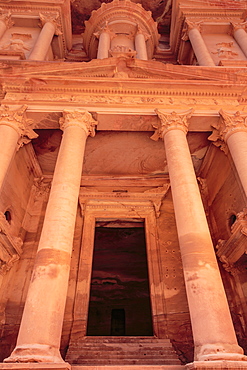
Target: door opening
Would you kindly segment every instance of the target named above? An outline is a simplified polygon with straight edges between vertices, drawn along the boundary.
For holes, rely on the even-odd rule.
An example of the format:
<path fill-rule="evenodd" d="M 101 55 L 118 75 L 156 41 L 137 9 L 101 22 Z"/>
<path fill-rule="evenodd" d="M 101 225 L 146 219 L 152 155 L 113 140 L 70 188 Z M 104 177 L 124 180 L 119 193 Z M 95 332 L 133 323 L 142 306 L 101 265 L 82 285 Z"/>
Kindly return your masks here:
<path fill-rule="evenodd" d="M 88 316 L 87 336 L 153 336 L 153 331 L 149 287 L 144 223 L 142 219 L 123 219 L 119 220 L 96 220 L 93 261 L 90 296 Z"/>

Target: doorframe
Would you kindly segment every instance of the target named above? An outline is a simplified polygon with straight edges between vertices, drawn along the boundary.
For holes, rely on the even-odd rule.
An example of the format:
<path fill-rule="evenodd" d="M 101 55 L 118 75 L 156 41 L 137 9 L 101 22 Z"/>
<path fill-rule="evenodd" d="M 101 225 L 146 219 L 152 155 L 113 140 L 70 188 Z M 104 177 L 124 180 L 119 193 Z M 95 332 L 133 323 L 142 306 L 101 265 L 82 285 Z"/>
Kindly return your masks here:
<path fill-rule="evenodd" d="M 80 257 L 75 297 L 74 310 L 74 321 L 73 323 L 70 342 L 77 342 L 85 337 L 87 332 L 88 311 L 89 305 L 91 280 L 93 257 L 95 229 L 97 219 L 143 219 L 146 239 L 146 248 L 151 309 L 152 317 L 153 335 L 157 337 L 161 337 L 160 332 L 165 333 L 158 328 L 164 327 L 164 320 L 166 320 L 166 311 L 164 295 L 164 284 L 162 280 L 160 249 L 158 239 L 156 218 L 158 217 L 157 204 L 162 202 L 164 196 L 164 192 L 157 194 L 132 194 L 126 198 L 117 194 L 110 193 L 110 195 L 84 193 L 81 192 L 79 198 L 82 211 L 84 217 Z"/>

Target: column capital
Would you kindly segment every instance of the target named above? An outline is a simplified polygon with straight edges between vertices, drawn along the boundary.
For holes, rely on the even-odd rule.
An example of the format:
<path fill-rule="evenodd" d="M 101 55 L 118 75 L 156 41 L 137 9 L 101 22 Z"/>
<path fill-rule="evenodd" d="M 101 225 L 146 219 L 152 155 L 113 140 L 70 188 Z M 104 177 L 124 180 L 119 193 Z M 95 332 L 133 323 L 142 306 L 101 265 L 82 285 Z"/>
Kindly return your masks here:
<path fill-rule="evenodd" d="M 243 22 L 238 22 L 240 23 L 230 22 L 231 28 L 231 34 L 235 34 L 233 33 L 235 32 L 239 29 L 243 29 L 245 32 L 247 29 L 247 21 Z"/>
<path fill-rule="evenodd" d="M 144 31 L 142 27 L 138 24 L 137 23 L 136 36 L 140 34 L 142 34 L 144 36 L 145 40 L 146 41 L 151 38 L 151 34 L 150 36 L 147 32 Z"/>
<path fill-rule="evenodd" d="M 55 29 L 54 34 L 58 36 L 61 35 L 62 35 L 61 26 L 58 22 L 59 14 L 58 12 L 45 12 L 43 13 L 39 13 L 40 21 L 39 26 L 43 28 L 46 23 L 51 23 L 54 25 Z"/>
<path fill-rule="evenodd" d="M 71 126 L 75 126 L 79 127 L 85 131 L 88 137 L 89 136 L 94 137 L 95 135 L 95 126 L 99 123 L 95 120 L 94 120 L 92 116 L 88 111 L 84 110 L 67 110 L 63 111 L 63 117 L 61 117 L 59 121 L 61 130 L 65 131 L 64 130 L 68 127 Z"/>
<path fill-rule="evenodd" d="M 1 105 L 3 106 L 0 106 L 0 125 L 3 125 L 8 126 L 12 128 L 18 133 L 20 137 L 18 142 L 18 146 L 20 147 L 29 142 L 33 139 L 38 137 L 38 135 L 34 132 L 30 126 L 33 124 L 33 120 L 29 119 L 26 118 L 26 113 L 27 107 L 28 106 L 24 105 L 19 108 L 12 110 L 11 110 L 9 106 L 5 105 Z"/>
<path fill-rule="evenodd" d="M 188 131 L 188 126 L 189 124 L 187 120 L 191 117 L 193 113 L 193 109 L 191 109 L 185 112 L 176 112 L 174 111 L 170 113 L 168 113 L 164 110 L 156 109 L 155 111 L 157 114 L 160 120 L 158 124 L 152 126 L 156 129 L 154 134 L 152 135 L 151 139 L 156 141 L 160 138 L 162 138 L 163 139 L 166 133 L 171 130 L 182 130 L 186 135 Z"/>
<path fill-rule="evenodd" d="M 9 9 L 7 12 L 7 10 L 0 8 L 0 21 L 4 22 L 7 28 L 13 27 L 14 23 L 11 19 L 11 13 Z"/>
<path fill-rule="evenodd" d="M 212 126 L 213 130 L 212 134 L 208 138 L 209 140 L 214 142 L 214 144 L 222 149 L 226 154 L 228 151 L 227 147 L 224 144 L 231 135 L 237 132 L 247 132 L 247 114 L 242 112 L 238 111 L 234 113 L 228 113 L 222 110 L 219 111 L 220 119 L 218 124 Z"/>
<path fill-rule="evenodd" d="M 97 32 L 93 33 L 94 36 L 98 39 L 99 39 L 101 34 L 104 33 L 108 33 L 112 39 L 113 36 L 115 36 L 115 33 L 110 29 L 108 25 L 108 21 L 106 21 L 104 25 L 97 30 Z"/>
<path fill-rule="evenodd" d="M 197 29 L 201 34 L 201 29 L 202 21 L 199 21 L 195 22 L 190 20 L 186 18 L 184 22 L 184 27 L 183 27 L 181 39 L 184 41 L 188 41 L 189 39 L 189 32 L 193 29 Z"/>

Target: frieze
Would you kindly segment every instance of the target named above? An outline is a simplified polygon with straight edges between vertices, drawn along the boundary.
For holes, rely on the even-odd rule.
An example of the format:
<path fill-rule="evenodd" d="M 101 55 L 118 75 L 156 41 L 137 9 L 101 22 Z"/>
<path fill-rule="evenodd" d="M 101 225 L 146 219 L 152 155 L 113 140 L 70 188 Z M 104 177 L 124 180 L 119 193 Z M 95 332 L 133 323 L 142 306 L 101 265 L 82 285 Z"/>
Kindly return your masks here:
<path fill-rule="evenodd" d="M 167 105 L 172 106 L 179 105 L 202 106 L 200 105 L 213 106 L 229 106 L 238 107 L 239 102 L 236 98 L 230 100 L 218 98 L 217 97 L 217 93 L 212 93 L 211 95 L 217 98 L 204 97 L 206 98 L 201 97 L 198 92 L 199 97 L 187 97 L 182 98 L 174 96 L 175 94 L 169 97 L 155 96 L 111 95 L 87 95 L 53 94 L 45 94 L 37 93 L 33 94 L 17 93 L 6 93 L 5 100 L 9 102 L 15 101 L 30 102 L 42 101 L 57 102 L 65 102 L 69 105 L 74 103 L 91 104 L 118 104 L 139 105 L 143 104 L 158 105 Z M 189 92 L 187 92 L 186 96 L 190 96 Z M 177 95 L 180 95 L 180 94 L 177 91 Z M 191 95 L 195 96 L 192 92 Z M 170 91 L 169 94 L 173 94 Z"/>

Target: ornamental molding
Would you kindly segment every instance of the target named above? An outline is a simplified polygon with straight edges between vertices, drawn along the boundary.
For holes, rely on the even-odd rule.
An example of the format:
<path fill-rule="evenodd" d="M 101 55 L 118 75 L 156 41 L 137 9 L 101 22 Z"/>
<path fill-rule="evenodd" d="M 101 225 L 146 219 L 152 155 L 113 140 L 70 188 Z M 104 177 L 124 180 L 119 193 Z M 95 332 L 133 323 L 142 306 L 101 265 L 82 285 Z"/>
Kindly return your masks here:
<path fill-rule="evenodd" d="M 0 105 L 0 126 L 3 125 L 8 126 L 12 128 L 18 133 L 20 137 L 18 142 L 18 146 L 20 147 L 29 142 L 33 139 L 38 137 L 38 135 L 34 132 L 30 126 L 33 124 L 33 120 L 27 119 L 26 116 L 27 105 L 24 105 L 18 108 L 14 109 L 10 109 L 10 107 L 6 105 L 2 105 L 1 107 Z"/>
<path fill-rule="evenodd" d="M 166 182 L 163 186 L 147 190 L 142 193 L 135 193 L 123 191 L 120 190 L 116 192 L 100 192 L 93 190 L 93 191 L 85 187 L 81 187 L 79 198 L 80 205 L 82 210 L 82 215 L 86 208 L 98 209 L 103 208 L 121 209 L 133 211 L 141 210 L 144 208 L 148 210 L 154 211 L 156 218 L 160 218 L 160 207 L 170 188 L 170 183 Z"/>
<path fill-rule="evenodd" d="M 63 111 L 63 116 L 59 120 L 61 130 L 65 131 L 68 127 L 75 126 L 80 128 L 84 130 L 88 136 L 94 137 L 95 135 L 95 126 L 99 123 L 95 120 L 94 120 L 92 116 L 88 111 L 84 110 L 67 110 Z"/>
<path fill-rule="evenodd" d="M 247 132 L 247 113 L 242 113 L 238 111 L 234 113 L 228 113 L 222 110 L 219 111 L 220 119 L 217 125 L 213 125 L 213 131 L 211 135 L 210 135 L 208 139 L 213 142 L 216 146 L 220 147 L 223 151 L 227 153 L 229 149 L 226 149 L 226 145 L 223 144 L 227 142 L 229 137 L 233 134 L 237 132 Z"/>
<path fill-rule="evenodd" d="M 186 135 L 188 131 L 188 127 L 189 123 L 188 120 L 192 115 L 194 110 L 192 109 L 189 110 L 185 112 L 176 112 L 174 111 L 168 114 L 165 110 L 161 110 L 157 109 L 155 111 L 157 114 L 160 120 L 157 124 L 152 126 L 155 128 L 155 132 L 151 137 L 152 140 L 156 141 L 161 138 L 162 139 L 163 139 L 166 133 L 171 130 L 182 130 Z"/>

